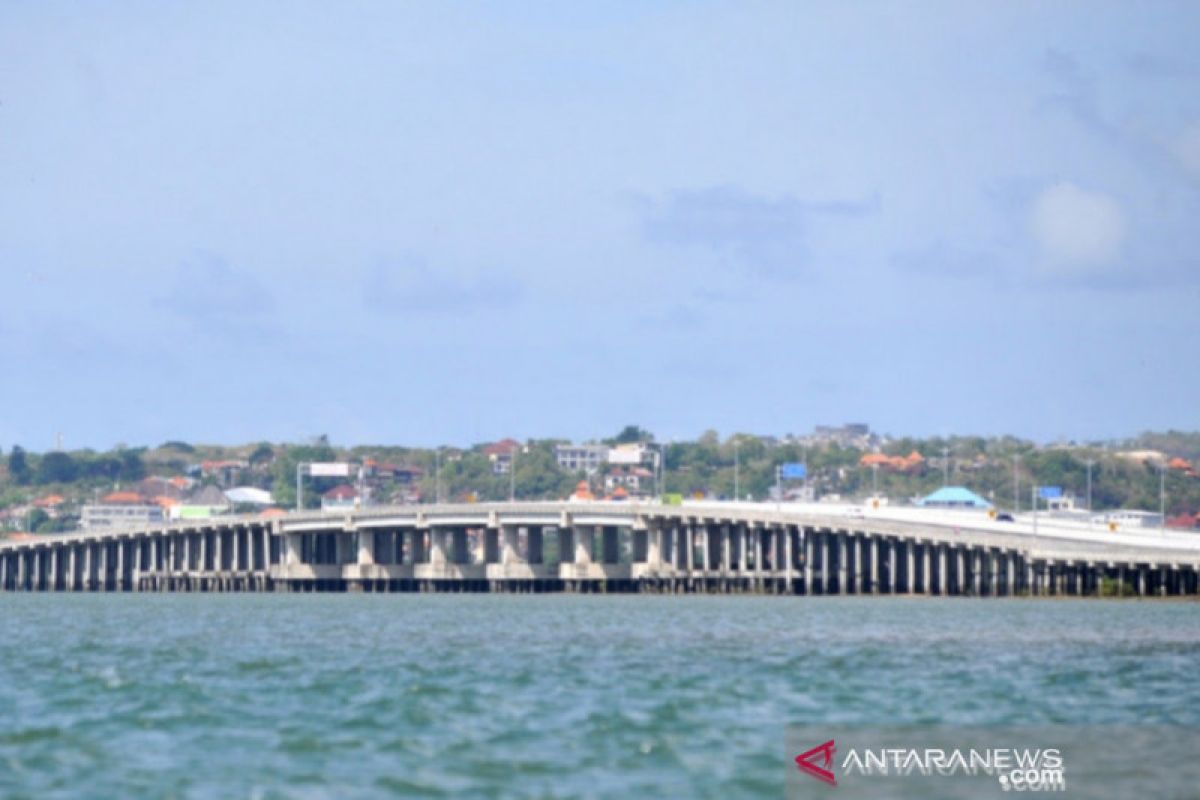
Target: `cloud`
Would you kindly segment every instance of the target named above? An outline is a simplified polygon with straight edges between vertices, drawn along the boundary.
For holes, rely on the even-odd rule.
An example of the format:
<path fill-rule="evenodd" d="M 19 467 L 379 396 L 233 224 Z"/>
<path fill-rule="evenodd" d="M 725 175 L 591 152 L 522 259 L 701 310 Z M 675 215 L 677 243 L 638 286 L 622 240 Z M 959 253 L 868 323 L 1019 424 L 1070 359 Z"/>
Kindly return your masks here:
<path fill-rule="evenodd" d="M 655 244 L 703 248 L 723 259 L 765 275 L 783 277 L 797 273 L 805 262 L 807 233 L 812 218 L 817 215 L 856 217 L 874 213 L 879 207 L 878 197 L 863 201 L 806 202 L 792 196 L 770 197 L 752 194 L 733 186 L 717 186 L 698 189 L 677 190 L 661 200 L 643 199 L 641 230 L 644 239 Z"/>
<path fill-rule="evenodd" d="M 364 287 L 364 304 L 373 311 L 384 315 L 398 312 L 441 313 L 514 306 L 524 296 L 524 286 L 509 276 L 492 274 L 471 276 L 457 276 L 445 271 L 434 270 L 418 259 L 409 258 L 377 264 L 369 271 Z"/>
<path fill-rule="evenodd" d="M 1033 201 L 1030 220 L 1032 234 L 1045 259 L 1044 266 L 1054 272 L 1071 272 L 1106 267 L 1118 257 L 1127 232 L 1124 215 L 1118 203 L 1108 195 L 1083 189 L 1070 182 L 1058 182 L 1043 189 Z"/>
<path fill-rule="evenodd" d="M 275 297 L 251 272 L 233 268 L 222 256 L 208 252 L 201 252 L 181 263 L 176 269 L 167 292 L 157 298 L 156 305 L 210 338 L 234 339 L 242 343 L 273 336 L 275 332 L 274 321 Z"/>
<path fill-rule="evenodd" d="M 1200 178 L 1200 121 L 1193 124 L 1176 140 L 1174 150 L 1176 156 L 1186 171 L 1193 177 Z"/>

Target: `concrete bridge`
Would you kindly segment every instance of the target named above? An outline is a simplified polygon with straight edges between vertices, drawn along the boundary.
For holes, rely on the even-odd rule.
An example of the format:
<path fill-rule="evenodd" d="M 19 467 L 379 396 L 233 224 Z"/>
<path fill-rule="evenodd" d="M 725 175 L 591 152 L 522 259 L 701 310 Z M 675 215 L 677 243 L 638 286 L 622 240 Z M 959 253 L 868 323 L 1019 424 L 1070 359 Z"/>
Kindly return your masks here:
<path fill-rule="evenodd" d="M 416 591 L 721 593 L 950 595 L 955 596 L 1096 595 L 1115 591 L 1138 596 L 1197 595 L 1200 566 L 1200 536 L 1149 532 L 1113 532 L 1026 518 L 998 523 L 977 513 L 796 504 L 692 503 L 681 505 L 554 502 L 377 507 L 346 514 L 298 513 L 276 518 L 248 516 L 177 522 L 151 527 L 79 533 L 0 543 L 0 588 L 9 591 Z"/>

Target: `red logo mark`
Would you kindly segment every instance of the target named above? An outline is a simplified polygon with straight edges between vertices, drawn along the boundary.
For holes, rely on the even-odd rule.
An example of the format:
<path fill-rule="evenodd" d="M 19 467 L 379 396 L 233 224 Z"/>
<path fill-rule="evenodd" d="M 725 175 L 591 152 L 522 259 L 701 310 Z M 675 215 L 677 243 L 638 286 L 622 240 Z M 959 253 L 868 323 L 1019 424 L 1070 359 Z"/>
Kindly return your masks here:
<path fill-rule="evenodd" d="M 800 770 L 815 778 L 833 786 L 837 785 L 836 777 L 830 768 L 832 764 L 835 750 L 835 741 L 831 739 L 825 743 L 809 750 L 797 756 L 795 762 Z"/>

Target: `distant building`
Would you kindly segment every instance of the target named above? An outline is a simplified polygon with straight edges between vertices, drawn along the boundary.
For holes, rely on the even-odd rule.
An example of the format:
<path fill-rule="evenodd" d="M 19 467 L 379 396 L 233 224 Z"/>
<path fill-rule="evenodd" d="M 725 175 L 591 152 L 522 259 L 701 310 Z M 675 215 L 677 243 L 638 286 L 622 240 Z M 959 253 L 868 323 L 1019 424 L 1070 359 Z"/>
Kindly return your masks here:
<path fill-rule="evenodd" d="M 483 448 L 483 452 L 491 461 L 493 474 L 499 475 L 508 473 L 511 466 L 514 453 L 520 448 L 520 443 L 510 438 L 487 445 Z"/>
<path fill-rule="evenodd" d="M 614 466 L 605 477 L 605 491 L 611 493 L 620 487 L 624 487 L 629 494 L 638 495 L 648 494 L 654 477 L 653 473 L 644 467 L 636 466 Z"/>
<path fill-rule="evenodd" d="M 343 484 L 329 490 L 323 494 L 321 503 L 322 511 L 338 511 L 353 510 L 359 505 L 359 492 L 351 485 Z"/>
<path fill-rule="evenodd" d="M 1065 493 L 1057 497 L 1047 498 L 1045 501 L 1047 510 L 1054 512 L 1073 512 L 1078 510 L 1076 504 L 1076 498 L 1071 494 Z"/>
<path fill-rule="evenodd" d="M 991 503 L 965 487 L 957 486 L 948 486 L 939 489 L 927 496 L 917 501 L 916 505 L 923 507 L 934 508 L 989 509 L 993 507 Z"/>
<path fill-rule="evenodd" d="M 651 451 L 647 446 L 641 443 L 620 444 L 609 450 L 606 458 L 608 463 L 614 465 L 634 465 L 641 464 L 649 459 Z"/>
<path fill-rule="evenodd" d="M 233 459 L 231 460 L 211 460 L 203 461 L 200 466 L 201 477 L 215 477 L 222 486 L 227 486 L 233 483 L 235 474 L 250 467 L 248 460 Z"/>
<path fill-rule="evenodd" d="M 556 461 L 560 468 L 570 472 L 581 472 L 592 473 L 598 470 L 607 460 L 609 449 L 606 445 L 594 444 L 568 445 L 556 445 L 555 450 Z"/>

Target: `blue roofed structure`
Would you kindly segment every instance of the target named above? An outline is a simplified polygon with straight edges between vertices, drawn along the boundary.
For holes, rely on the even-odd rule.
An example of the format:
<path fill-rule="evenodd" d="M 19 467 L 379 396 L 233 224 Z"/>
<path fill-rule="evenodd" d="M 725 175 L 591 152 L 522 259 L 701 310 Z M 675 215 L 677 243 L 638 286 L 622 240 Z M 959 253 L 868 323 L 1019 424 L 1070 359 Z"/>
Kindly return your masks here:
<path fill-rule="evenodd" d="M 940 488 L 917 502 L 917 506 L 928 507 L 988 509 L 992 508 L 992 504 L 967 488 L 959 486 L 948 486 Z"/>

